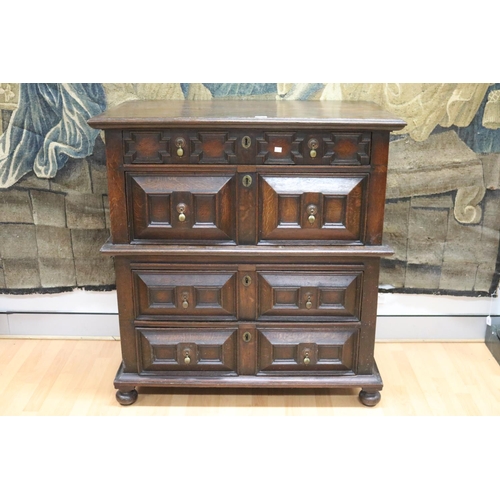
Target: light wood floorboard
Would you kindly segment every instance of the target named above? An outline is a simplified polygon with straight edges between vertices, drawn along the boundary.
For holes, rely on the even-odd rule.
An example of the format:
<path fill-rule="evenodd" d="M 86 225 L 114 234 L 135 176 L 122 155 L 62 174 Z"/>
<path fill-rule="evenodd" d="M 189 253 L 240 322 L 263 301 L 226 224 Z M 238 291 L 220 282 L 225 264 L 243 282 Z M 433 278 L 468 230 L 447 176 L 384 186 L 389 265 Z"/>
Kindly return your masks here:
<path fill-rule="evenodd" d="M 137 402 L 129 407 L 122 407 L 116 402 L 113 380 L 121 359 L 119 342 L 108 340 L 60 340 L 0 339 L 0 415 L 115 416 L 186 416 L 379 416 L 383 415 L 402 416 L 420 415 L 425 416 L 500 416 L 500 367 L 483 343 L 376 343 L 376 358 L 384 383 L 381 402 L 374 408 L 366 408 L 359 402 L 357 389 L 327 390 L 236 389 L 204 390 L 198 389 L 140 390 Z"/>

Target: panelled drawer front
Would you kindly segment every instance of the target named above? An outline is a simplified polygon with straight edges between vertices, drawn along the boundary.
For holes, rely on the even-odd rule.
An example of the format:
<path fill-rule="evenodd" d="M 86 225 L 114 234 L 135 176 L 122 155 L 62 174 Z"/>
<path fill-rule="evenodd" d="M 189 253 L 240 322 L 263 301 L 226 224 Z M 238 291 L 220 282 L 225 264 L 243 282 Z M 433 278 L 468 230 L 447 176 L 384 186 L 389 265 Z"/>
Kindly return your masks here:
<path fill-rule="evenodd" d="M 313 320 L 331 321 L 334 317 L 349 321 L 358 321 L 360 316 L 360 304 L 363 270 L 329 271 L 311 271 L 282 269 L 280 270 L 258 270 L 258 320 L 281 321 Z"/>
<path fill-rule="evenodd" d="M 123 138 L 124 164 L 252 164 L 281 165 L 292 164 L 357 166 L 370 164 L 371 132 L 308 131 L 304 132 L 284 131 L 254 131 L 242 129 L 232 130 L 166 130 L 148 130 L 124 131 Z"/>
<path fill-rule="evenodd" d="M 259 240 L 333 240 L 358 242 L 363 240 L 367 199 L 368 174 L 323 176 L 315 175 L 299 175 L 291 173 L 280 175 L 268 175 L 264 174 L 259 176 Z"/>
<path fill-rule="evenodd" d="M 131 241 L 149 240 L 164 242 L 168 240 L 187 241 L 235 241 L 235 215 L 236 211 L 235 192 L 236 176 L 230 173 L 208 174 L 204 175 L 174 174 L 153 172 L 149 173 L 127 173 L 126 181 L 128 196 L 128 217 L 131 222 Z"/>
<path fill-rule="evenodd" d="M 259 338 L 257 374 L 292 372 L 302 375 L 318 372 L 334 371 L 352 371 L 356 366 L 356 357 L 359 333 L 359 323 L 354 325 L 336 325 L 287 328 L 258 326 L 257 329 Z"/>
<path fill-rule="evenodd" d="M 236 346 L 237 329 L 232 327 L 224 328 L 213 328 L 199 327 L 197 328 L 136 328 L 140 352 L 140 359 L 142 371 L 167 371 L 172 372 L 203 371 L 236 372 L 237 363 Z"/>
<path fill-rule="evenodd" d="M 187 320 L 193 319 L 222 320 L 235 320 L 237 315 L 236 278 L 236 272 L 228 271 L 208 271 L 201 268 L 197 270 L 133 270 L 137 315 L 137 319 L 164 319 Z"/>
<path fill-rule="evenodd" d="M 257 146 L 256 164 L 279 165 L 293 164 L 358 166 L 370 164 L 371 133 L 367 132 L 360 133 L 330 132 L 325 133 L 313 131 L 307 132 L 281 132 L 271 131 L 258 134 L 256 138 Z"/>

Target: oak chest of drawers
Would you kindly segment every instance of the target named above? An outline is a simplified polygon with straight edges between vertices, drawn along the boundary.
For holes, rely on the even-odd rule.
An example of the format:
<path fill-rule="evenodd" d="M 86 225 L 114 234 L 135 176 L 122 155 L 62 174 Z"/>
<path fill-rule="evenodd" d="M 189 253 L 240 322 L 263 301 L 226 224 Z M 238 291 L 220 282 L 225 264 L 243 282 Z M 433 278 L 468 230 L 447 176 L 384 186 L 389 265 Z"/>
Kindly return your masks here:
<path fill-rule="evenodd" d="M 89 120 L 91 126 L 105 130 L 112 239 L 101 249 L 114 257 L 123 361 L 116 376 L 117 399 L 122 405 L 135 402 L 138 387 L 360 387 L 360 400 L 367 406 L 379 402 L 382 381 L 373 358 L 380 258 L 392 252 L 382 242 L 389 132 L 404 127 L 405 123 L 371 103 L 322 101 L 130 101 Z"/>

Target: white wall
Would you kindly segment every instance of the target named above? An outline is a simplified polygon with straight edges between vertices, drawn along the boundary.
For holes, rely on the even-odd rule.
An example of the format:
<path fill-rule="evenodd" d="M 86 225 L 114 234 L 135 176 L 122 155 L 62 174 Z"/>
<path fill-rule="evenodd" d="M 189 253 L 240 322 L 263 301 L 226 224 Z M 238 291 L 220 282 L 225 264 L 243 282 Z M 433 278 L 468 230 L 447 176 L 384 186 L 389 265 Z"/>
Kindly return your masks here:
<path fill-rule="evenodd" d="M 0 336 L 103 338 L 119 338 L 117 311 L 116 292 L 97 292 L 76 290 L 69 293 L 33 295 L 0 295 Z M 500 316 L 500 298 L 479 297 L 481 298 L 379 293 L 377 340 L 484 340 L 487 315 Z"/>

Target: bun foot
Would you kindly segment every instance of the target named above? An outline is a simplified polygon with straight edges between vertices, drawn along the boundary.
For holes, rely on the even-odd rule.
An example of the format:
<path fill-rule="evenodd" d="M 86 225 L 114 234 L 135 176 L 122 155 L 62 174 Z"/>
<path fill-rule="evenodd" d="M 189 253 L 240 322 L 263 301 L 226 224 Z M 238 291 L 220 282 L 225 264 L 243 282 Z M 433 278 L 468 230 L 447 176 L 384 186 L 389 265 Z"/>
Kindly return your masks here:
<path fill-rule="evenodd" d="M 116 393 L 116 398 L 118 402 L 122 405 L 130 405 L 134 403 L 137 399 L 138 395 L 138 393 L 136 390 L 132 390 L 127 392 L 123 392 L 119 389 Z"/>
<path fill-rule="evenodd" d="M 360 401 L 366 406 L 374 406 L 378 404 L 381 399 L 381 396 L 380 391 L 369 391 L 361 390 L 359 394 Z"/>

